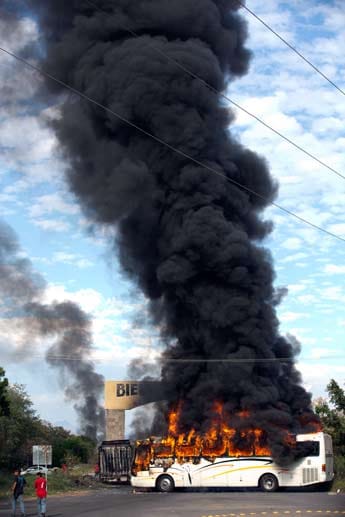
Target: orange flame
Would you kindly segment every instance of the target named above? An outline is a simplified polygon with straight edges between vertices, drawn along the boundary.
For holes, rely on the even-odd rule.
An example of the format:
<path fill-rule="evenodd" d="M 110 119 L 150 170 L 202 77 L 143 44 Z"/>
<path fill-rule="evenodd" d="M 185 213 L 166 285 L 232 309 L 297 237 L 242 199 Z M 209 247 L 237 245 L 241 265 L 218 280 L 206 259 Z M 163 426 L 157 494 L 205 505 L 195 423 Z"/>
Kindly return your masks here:
<path fill-rule="evenodd" d="M 263 429 L 253 428 L 249 419 L 251 415 L 248 410 L 242 410 L 233 415 L 236 425 L 236 429 L 227 425 L 230 420 L 224 409 L 224 404 L 219 401 L 215 401 L 210 411 L 211 419 L 210 425 L 206 431 L 199 433 L 192 427 L 186 434 L 179 431 L 183 403 L 179 402 L 176 407 L 170 410 L 168 417 L 168 436 L 162 439 L 151 438 L 137 443 L 136 455 L 132 472 L 135 476 L 139 470 L 147 470 L 159 459 L 159 464 L 168 467 L 176 460 L 181 463 L 188 461 L 199 462 L 201 456 L 213 462 L 216 457 L 227 456 L 232 457 L 271 456 L 271 452 L 267 444 L 267 436 Z M 301 416 L 301 422 L 308 426 L 309 432 L 318 432 L 322 428 L 316 419 L 312 420 L 309 414 Z M 285 430 L 284 442 L 287 447 L 297 447 L 296 437 Z"/>
<path fill-rule="evenodd" d="M 168 437 L 157 440 L 153 438 L 137 443 L 137 452 L 133 470 L 134 475 L 138 470 L 148 470 L 151 463 L 158 459 L 169 466 L 176 460 L 180 462 L 189 461 L 197 462 L 202 457 L 211 460 L 217 457 L 224 456 L 236 457 L 245 456 L 270 456 L 271 452 L 267 446 L 264 430 L 251 428 L 249 422 L 246 426 L 246 421 L 250 416 L 249 411 L 243 410 L 235 415 L 236 419 L 240 419 L 242 430 L 237 430 L 228 426 L 226 422 L 223 403 L 216 401 L 210 413 L 213 417 L 209 427 L 205 432 L 199 433 L 193 428 L 186 433 L 179 432 L 179 424 L 182 408 L 181 402 L 171 410 L 168 416 Z"/>

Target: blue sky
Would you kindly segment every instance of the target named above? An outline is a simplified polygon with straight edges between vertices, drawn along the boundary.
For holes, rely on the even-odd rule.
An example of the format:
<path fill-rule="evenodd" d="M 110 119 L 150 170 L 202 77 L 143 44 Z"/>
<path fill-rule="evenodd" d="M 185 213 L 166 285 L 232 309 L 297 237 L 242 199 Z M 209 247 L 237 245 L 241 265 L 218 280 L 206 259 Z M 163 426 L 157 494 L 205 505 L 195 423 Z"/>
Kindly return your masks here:
<path fill-rule="evenodd" d="M 37 106 L 32 100 L 41 78 L 0 54 L 0 81 L 5 88 L 0 103 L 0 217 L 14 228 L 19 237 L 23 252 L 48 282 L 46 301 L 70 299 L 79 303 L 93 317 L 94 355 L 98 371 L 108 378 L 125 378 L 128 360 L 139 355 L 154 358 L 158 354 L 157 331 L 142 323 L 134 324 L 138 317 L 146 314 L 145 300 L 121 274 L 110 234 L 103 228 L 92 228 L 63 182 L 64 164 L 60 161 L 54 136 L 45 125 L 45 120 L 57 114 L 57 107 Z M 317 397 L 323 394 L 325 386 L 331 377 L 343 384 L 345 376 L 345 313 L 345 278 L 344 244 L 299 223 L 274 207 L 265 214 L 274 220 L 274 231 L 265 244 L 272 251 L 277 275 L 276 286 L 287 286 L 289 291 L 279 308 L 282 333 L 294 334 L 300 341 L 303 348 L 298 361 L 306 387 Z M 345 98 L 306 65 L 280 41 L 248 13 L 243 12 L 249 24 L 248 46 L 253 50 L 253 61 L 248 75 L 230 85 L 227 95 L 339 171 L 345 173 Z M 245 145 L 266 157 L 273 175 L 280 183 L 278 203 L 312 222 L 345 237 L 344 202 L 345 182 L 301 153 L 241 112 L 237 112 L 233 130 Z M 342 0 L 281 1 L 277 0 L 248 0 L 247 5 L 301 51 L 342 88 L 345 83 L 345 69 L 343 59 L 343 43 L 345 39 L 345 12 Z M 25 338 L 15 325 L 0 319 L 0 341 L 6 341 L 9 353 L 0 359 L 11 381 L 24 383 L 42 417 L 54 422 L 66 422 L 75 430 L 76 418 L 71 404 L 63 400 L 63 392 L 55 372 L 42 361 L 46 343 L 35 343 L 36 356 L 28 358 L 24 353 L 20 361 L 14 360 L 10 352 L 17 349 Z M 15 52 L 39 37 L 38 28 L 30 18 L 24 18 L 2 45 Z M 5 32 L 0 21 L 0 34 Z"/>

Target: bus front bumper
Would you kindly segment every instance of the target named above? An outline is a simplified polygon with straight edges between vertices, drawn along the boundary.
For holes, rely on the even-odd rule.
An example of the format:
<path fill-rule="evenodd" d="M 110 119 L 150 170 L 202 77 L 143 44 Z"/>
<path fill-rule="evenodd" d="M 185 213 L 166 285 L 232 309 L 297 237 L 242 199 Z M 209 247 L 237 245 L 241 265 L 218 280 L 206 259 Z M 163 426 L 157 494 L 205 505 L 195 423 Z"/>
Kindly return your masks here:
<path fill-rule="evenodd" d="M 149 474 L 145 476 L 131 476 L 130 481 L 132 487 L 137 488 L 154 488 L 155 486 L 157 476 L 150 476 Z"/>

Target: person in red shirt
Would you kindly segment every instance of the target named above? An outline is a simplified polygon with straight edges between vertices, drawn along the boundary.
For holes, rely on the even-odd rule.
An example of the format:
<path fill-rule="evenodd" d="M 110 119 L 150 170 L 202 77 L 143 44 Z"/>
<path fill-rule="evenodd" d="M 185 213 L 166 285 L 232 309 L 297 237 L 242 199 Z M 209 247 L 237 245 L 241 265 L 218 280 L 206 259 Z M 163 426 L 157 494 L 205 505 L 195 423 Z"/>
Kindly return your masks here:
<path fill-rule="evenodd" d="M 37 503 L 38 515 L 42 517 L 45 517 L 46 511 L 47 484 L 46 480 L 41 472 L 39 472 L 35 481 L 35 489 L 37 497 Z"/>

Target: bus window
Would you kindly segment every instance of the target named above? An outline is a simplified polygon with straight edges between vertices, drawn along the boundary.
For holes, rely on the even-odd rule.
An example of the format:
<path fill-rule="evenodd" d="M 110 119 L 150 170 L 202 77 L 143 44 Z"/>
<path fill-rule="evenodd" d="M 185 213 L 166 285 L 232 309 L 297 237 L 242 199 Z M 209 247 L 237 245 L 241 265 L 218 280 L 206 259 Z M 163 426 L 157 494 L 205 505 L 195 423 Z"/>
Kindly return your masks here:
<path fill-rule="evenodd" d="M 320 443 L 317 441 L 304 441 L 302 442 L 298 442 L 298 448 L 300 449 L 302 458 L 303 457 L 309 457 L 307 456 L 318 457 L 320 454 Z"/>

